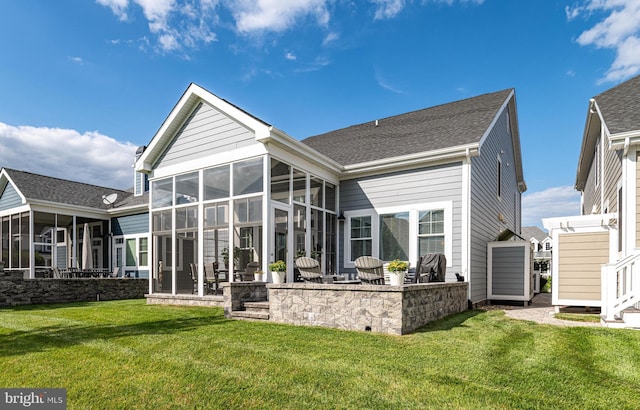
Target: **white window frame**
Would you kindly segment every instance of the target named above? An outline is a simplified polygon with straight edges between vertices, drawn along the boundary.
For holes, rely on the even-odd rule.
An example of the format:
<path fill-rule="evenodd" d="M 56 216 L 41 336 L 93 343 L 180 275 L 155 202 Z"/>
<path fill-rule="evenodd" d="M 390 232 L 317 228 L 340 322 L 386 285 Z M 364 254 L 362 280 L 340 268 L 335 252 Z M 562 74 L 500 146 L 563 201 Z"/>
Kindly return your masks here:
<path fill-rule="evenodd" d="M 379 239 L 379 235 L 376 234 L 379 228 L 378 215 L 373 209 L 365 209 L 367 210 L 353 211 L 348 211 L 344 213 L 345 218 L 344 262 L 345 267 L 355 268 L 354 262 L 351 257 L 351 222 L 352 218 L 369 217 L 371 218 L 371 230 L 372 234 L 371 238 L 372 244 L 372 252 L 374 257 L 377 253 Z"/>
<path fill-rule="evenodd" d="M 355 217 L 371 216 L 372 224 L 372 256 L 379 257 L 380 253 L 380 215 L 405 212 L 409 212 L 410 229 L 409 233 L 410 237 L 409 246 L 409 260 L 411 267 L 415 267 L 417 262 L 418 252 L 418 234 L 419 212 L 423 211 L 438 210 L 444 210 L 444 225 L 445 247 L 444 253 L 447 260 L 447 267 L 453 267 L 453 201 L 440 201 L 440 202 L 413 204 L 389 207 L 351 211 L 345 211 L 344 252 L 344 258 L 343 262 L 345 268 L 355 268 L 354 262 L 351 258 L 351 219 Z"/>
<path fill-rule="evenodd" d="M 134 267 L 139 270 L 149 270 L 151 265 L 139 265 L 140 247 L 140 238 L 147 238 L 147 262 L 150 263 L 151 251 L 151 237 L 147 234 L 130 234 L 128 235 L 118 235 L 113 237 L 113 245 L 114 249 L 117 247 L 122 247 L 123 251 L 122 257 L 123 257 L 123 270 L 134 268 Z M 135 254 L 136 266 L 131 266 L 126 264 L 127 240 L 135 239 Z M 114 250 L 112 257 L 112 262 L 115 267 L 116 261 L 116 253 Z M 116 244 L 116 239 L 122 239 L 122 244 Z"/>

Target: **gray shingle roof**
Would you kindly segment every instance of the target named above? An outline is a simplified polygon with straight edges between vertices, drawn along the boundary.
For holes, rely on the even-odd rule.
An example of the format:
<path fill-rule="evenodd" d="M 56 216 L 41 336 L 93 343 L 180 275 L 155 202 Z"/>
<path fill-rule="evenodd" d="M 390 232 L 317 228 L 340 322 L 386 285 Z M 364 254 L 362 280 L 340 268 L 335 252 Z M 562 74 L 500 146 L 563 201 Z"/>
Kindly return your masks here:
<path fill-rule="evenodd" d="M 594 97 L 601 111 L 608 129 L 611 134 L 616 134 L 629 131 L 640 130 L 640 75 L 625 82 Z"/>
<path fill-rule="evenodd" d="M 500 91 L 378 120 L 378 125 L 373 121 L 306 138 L 302 142 L 339 163 L 343 165 L 348 165 L 405 155 L 465 145 L 479 142 L 508 96 L 514 90 L 509 89 Z"/>
<path fill-rule="evenodd" d="M 539 241 L 537 242 L 541 242 L 546 238 L 550 236 L 542 230 L 536 226 L 521 227 L 521 236 L 527 240 L 531 240 L 529 239 L 534 238 Z"/>
<path fill-rule="evenodd" d="M 73 205 L 106 210 L 112 207 L 103 203 L 102 196 L 117 193 L 118 197 L 114 206 L 120 206 L 120 203 L 133 195 L 131 192 L 66 180 L 12 169 L 4 168 L 7 173 L 18 189 L 27 199 L 47 201 L 56 203 Z"/>

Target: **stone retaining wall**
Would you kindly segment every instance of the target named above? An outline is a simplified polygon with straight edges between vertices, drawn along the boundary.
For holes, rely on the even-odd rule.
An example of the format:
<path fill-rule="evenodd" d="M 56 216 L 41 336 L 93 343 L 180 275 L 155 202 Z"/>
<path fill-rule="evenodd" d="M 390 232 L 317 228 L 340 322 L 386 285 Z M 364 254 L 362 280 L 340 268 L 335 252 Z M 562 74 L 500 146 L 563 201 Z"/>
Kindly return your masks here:
<path fill-rule="evenodd" d="M 149 279 L 103 278 L 57 279 L 24 279 L 21 271 L 13 271 L 5 276 L 0 276 L 0 306 L 10 306 L 36 304 L 45 304 L 103 300 L 114 300 L 143 298 L 149 287 Z"/>
<path fill-rule="evenodd" d="M 224 312 L 226 317 L 229 317 L 232 311 L 244 310 L 244 302 L 253 302 L 268 301 L 266 282 L 231 282 L 223 284 L 224 304 Z"/>
<path fill-rule="evenodd" d="M 430 322 L 467 309 L 467 299 L 468 282 L 448 282 L 446 283 L 432 283 L 397 286 L 294 283 L 290 284 L 268 284 L 270 308 L 270 321 L 298 325 L 309 325 L 401 335 L 411 332 Z"/>

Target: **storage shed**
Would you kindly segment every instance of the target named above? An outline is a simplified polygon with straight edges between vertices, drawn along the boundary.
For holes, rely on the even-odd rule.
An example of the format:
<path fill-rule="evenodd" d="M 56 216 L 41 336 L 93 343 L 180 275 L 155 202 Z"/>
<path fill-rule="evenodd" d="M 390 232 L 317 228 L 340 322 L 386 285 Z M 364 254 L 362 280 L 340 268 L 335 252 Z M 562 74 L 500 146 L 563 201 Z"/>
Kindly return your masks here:
<path fill-rule="evenodd" d="M 534 295 L 533 270 L 533 256 L 531 242 L 524 240 L 515 241 L 498 241 L 488 243 L 487 255 L 488 271 L 488 300 L 513 301 L 522 301 L 525 306 L 530 302 Z"/>

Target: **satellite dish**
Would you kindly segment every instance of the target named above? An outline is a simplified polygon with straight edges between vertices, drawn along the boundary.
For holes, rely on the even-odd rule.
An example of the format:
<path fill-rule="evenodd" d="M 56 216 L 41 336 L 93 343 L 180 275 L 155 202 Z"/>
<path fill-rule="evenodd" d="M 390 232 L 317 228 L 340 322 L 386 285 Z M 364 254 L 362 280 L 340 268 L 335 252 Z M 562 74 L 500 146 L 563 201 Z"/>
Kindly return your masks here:
<path fill-rule="evenodd" d="M 117 193 L 113 193 L 109 195 L 103 195 L 102 198 L 104 204 L 107 205 L 112 205 L 117 199 L 118 195 Z"/>

